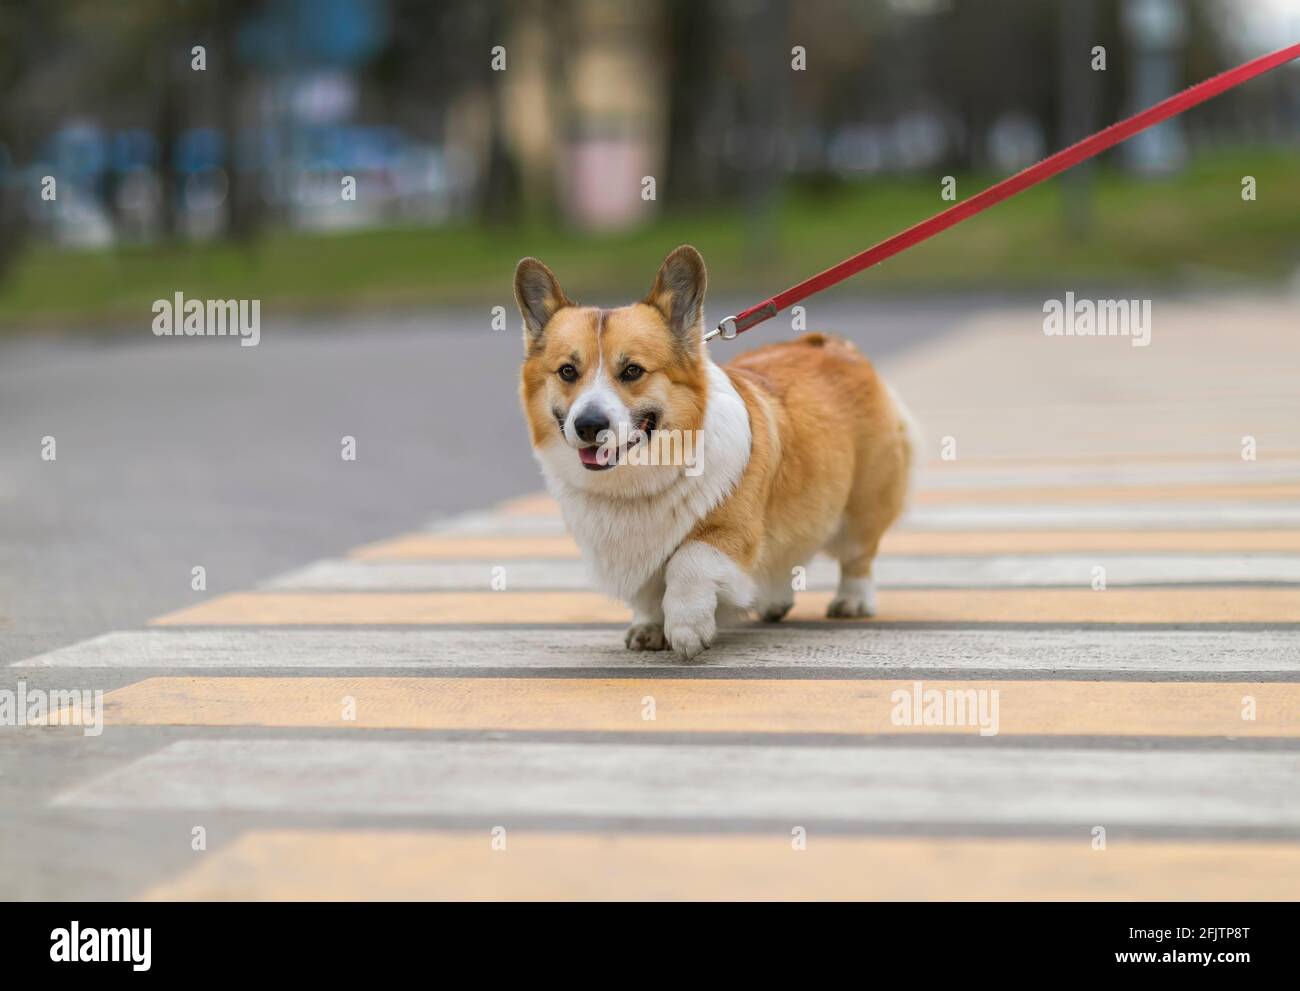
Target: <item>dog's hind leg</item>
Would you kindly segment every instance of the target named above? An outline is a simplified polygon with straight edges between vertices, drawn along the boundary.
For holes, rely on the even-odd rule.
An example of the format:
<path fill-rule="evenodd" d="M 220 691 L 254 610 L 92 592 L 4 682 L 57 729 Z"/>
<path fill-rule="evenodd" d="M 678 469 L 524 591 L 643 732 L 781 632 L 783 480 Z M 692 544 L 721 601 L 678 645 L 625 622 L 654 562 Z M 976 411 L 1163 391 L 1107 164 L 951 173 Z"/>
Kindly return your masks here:
<path fill-rule="evenodd" d="M 877 487 L 863 495 L 856 490 L 852 493 L 841 527 L 826 547 L 826 551 L 840 562 L 840 574 L 838 588 L 826 612 L 829 618 L 854 618 L 875 616 L 877 609 L 876 585 L 872 571 L 880 540 L 901 509 L 904 487 L 899 485 L 896 491 L 881 492 Z"/>
<path fill-rule="evenodd" d="M 625 646 L 633 651 L 650 650 L 655 651 L 667 649 L 668 644 L 664 631 L 663 599 L 665 591 L 664 576 L 662 570 L 632 597 L 633 619 L 625 635 Z"/>
<path fill-rule="evenodd" d="M 878 494 L 874 492 L 863 498 L 855 488 L 837 531 L 823 549 L 840 563 L 840 575 L 838 588 L 826 612 L 829 618 L 853 618 L 874 616 L 877 608 L 876 585 L 871 571 L 880 540 L 893 517 L 881 504 Z"/>
<path fill-rule="evenodd" d="M 873 617 L 877 611 L 877 593 L 875 580 L 871 573 L 875 552 L 874 547 L 870 553 L 865 553 L 853 558 L 840 561 L 840 578 L 836 593 L 827 610 L 827 616 L 831 618 Z"/>
<path fill-rule="evenodd" d="M 876 615 L 876 581 L 871 572 L 881 538 L 893 522 L 902 514 L 910 485 L 911 444 L 905 441 L 896 454 L 897 461 L 891 466 L 865 466 L 859 468 L 839 529 L 826 546 L 827 553 L 840 562 L 840 584 L 825 613 L 832 619 L 849 619 Z M 880 467 L 889 467 L 888 471 L 880 471 Z"/>
<path fill-rule="evenodd" d="M 872 574 L 872 566 L 885 531 L 903 513 L 912 481 L 911 476 L 916 456 L 918 431 L 914 420 L 891 391 L 897 442 L 877 451 L 874 457 L 861 459 L 857 465 L 854 479 L 839 529 L 825 548 L 840 564 L 839 586 L 827 610 L 828 618 L 873 617 L 877 611 L 876 583 Z"/>

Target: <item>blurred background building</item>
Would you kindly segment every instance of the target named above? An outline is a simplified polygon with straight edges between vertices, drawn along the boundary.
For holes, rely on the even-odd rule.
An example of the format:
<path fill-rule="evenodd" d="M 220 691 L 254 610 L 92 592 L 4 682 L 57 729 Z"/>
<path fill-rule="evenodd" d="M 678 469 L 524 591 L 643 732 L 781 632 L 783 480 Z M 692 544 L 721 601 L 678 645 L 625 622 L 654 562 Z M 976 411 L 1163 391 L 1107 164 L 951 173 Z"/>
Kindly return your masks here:
<path fill-rule="evenodd" d="M 580 233 L 630 231 L 668 215 L 733 207 L 749 259 L 773 251 L 782 196 L 903 177 L 986 174 L 992 179 L 1243 58 L 1300 38 L 1300 4 L 1292 0 L 653 0 L 131 0 L 5 0 L 0 15 L 0 280 L 30 246 L 103 249 L 212 241 L 253 244 L 267 232 L 537 224 Z M 1197 114 L 1150 132 L 1116 152 L 1114 166 L 1140 174 L 1170 174 L 1202 150 L 1244 146 L 1297 150 L 1300 140 L 1300 72 L 1284 70 L 1220 98 Z M 1086 170 L 1067 184 L 1069 225 L 1086 230 L 1090 184 Z M 45 175 L 58 180 L 54 202 L 39 195 Z M 345 176 L 356 180 L 355 200 L 339 194 Z"/>

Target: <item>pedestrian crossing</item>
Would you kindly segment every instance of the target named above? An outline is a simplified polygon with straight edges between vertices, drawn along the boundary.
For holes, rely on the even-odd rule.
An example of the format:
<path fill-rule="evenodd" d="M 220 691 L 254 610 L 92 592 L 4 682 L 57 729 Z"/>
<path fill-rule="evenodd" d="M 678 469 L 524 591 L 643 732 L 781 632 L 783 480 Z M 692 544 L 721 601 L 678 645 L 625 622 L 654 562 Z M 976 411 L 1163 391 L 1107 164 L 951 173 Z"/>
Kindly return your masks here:
<path fill-rule="evenodd" d="M 1293 898 L 1300 848 L 1287 843 L 1220 843 L 1132 841 L 1101 856 L 1075 841 L 1054 839 L 857 837 L 830 834 L 792 855 L 789 837 L 722 834 L 644 836 L 541 832 L 504 835 L 505 848 L 495 849 L 475 834 L 407 830 L 303 831 L 250 831 L 234 843 L 220 862 L 209 861 L 186 876 L 154 886 L 142 896 L 151 900 L 280 898 L 341 901 L 361 896 L 416 901 L 429 898 L 428 878 L 438 877 L 438 891 L 453 901 L 510 897 L 521 900 L 695 899 L 708 900 L 1085 900 L 1103 898 L 1242 901 Z"/>
<path fill-rule="evenodd" d="M 1061 348 L 1007 313 L 971 320 L 940 342 L 915 348 L 889 370 L 933 441 L 913 510 L 882 543 L 880 613 L 874 620 L 828 621 L 822 617 L 835 572 L 826 561 L 811 562 L 790 623 L 739 625 L 693 663 L 622 647 L 626 608 L 593 590 L 554 502 L 538 492 L 341 549 L 249 588 L 212 591 L 138 629 L 116 631 L 18 662 L 11 674 L 105 683 L 103 741 L 121 741 L 121 759 L 98 762 L 48 798 L 52 811 L 119 831 L 147 818 L 188 852 L 119 881 L 121 895 L 149 899 L 1294 899 L 1300 888 L 1300 412 L 1293 380 L 1300 342 L 1231 304 L 1165 310 L 1151 349 Z M 188 855 L 192 829 L 212 825 L 212 849 Z M 958 456 L 937 456 L 950 438 Z"/>
<path fill-rule="evenodd" d="M 248 815 L 250 825 L 192 867 L 134 890 L 141 898 L 1287 898 L 1300 888 L 1300 556 L 1270 530 L 975 530 L 1002 542 L 918 551 L 909 538 L 945 535 L 904 524 L 880 561 L 881 614 L 871 622 L 822 619 L 833 568 L 814 561 L 791 624 L 739 626 L 696 663 L 622 649 L 623 607 L 591 590 L 550 499 L 536 495 L 369 546 L 158 617 L 145 630 L 119 631 L 21 662 L 19 668 L 118 668 L 132 677 L 103 700 L 107 733 L 166 727 L 177 737 L 121 767 L 64 790 L 53 801 L 62 809 Z M 1104 589 L 1091 584 L 1096 565 L 1107 570 Z"/>

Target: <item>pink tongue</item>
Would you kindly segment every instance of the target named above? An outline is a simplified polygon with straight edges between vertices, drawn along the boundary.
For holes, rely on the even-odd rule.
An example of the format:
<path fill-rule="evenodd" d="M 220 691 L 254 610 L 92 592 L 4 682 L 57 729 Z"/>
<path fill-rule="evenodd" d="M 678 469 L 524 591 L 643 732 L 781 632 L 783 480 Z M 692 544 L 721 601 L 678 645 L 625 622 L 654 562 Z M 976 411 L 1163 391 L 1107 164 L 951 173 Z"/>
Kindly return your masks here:
<path fill-rule="evenodd" d="M 601 449 L 597 446 L 580 448 L 578 452 L 581 460 L 584 464 L 602 464 L 598 459 L 598 454 Z"/>

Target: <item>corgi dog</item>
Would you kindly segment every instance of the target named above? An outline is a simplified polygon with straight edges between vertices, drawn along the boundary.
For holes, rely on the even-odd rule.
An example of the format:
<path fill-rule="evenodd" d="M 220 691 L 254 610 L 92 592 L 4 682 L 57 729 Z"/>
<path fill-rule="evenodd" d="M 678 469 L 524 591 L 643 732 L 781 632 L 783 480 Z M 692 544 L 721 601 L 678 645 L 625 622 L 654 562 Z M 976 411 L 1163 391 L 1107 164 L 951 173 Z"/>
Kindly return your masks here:
<path fill-rule="evenodd" d="M 666 257 L 645 299 L 613 310 L 575 304 L 566 296 L 552 271 L 538 259 L 524 258 L 517 266 L 513 287 L 525 330 L 521 393 L 534 451 L 549 489 L 602 590 L 629 603 L 634 614 L 624 640 L 629 650 L 671 650 L 688 661 L 712 645 L 719 623 L 753 610 L 765 621 L 779 622 L 793 606 L 796 569 L 822 550 L 839 561 L 841 578 L 827 615 L 839 618 L 872 616 L 877 608 L 872 566 L 883 533 L 905 508 L 917 443 L 913 421 L 867 359 L 845 340 L 817 333 L 757 348 L 718 366 L 703 339 L 706 268 L 698 250 L 682 245 Z"/>

